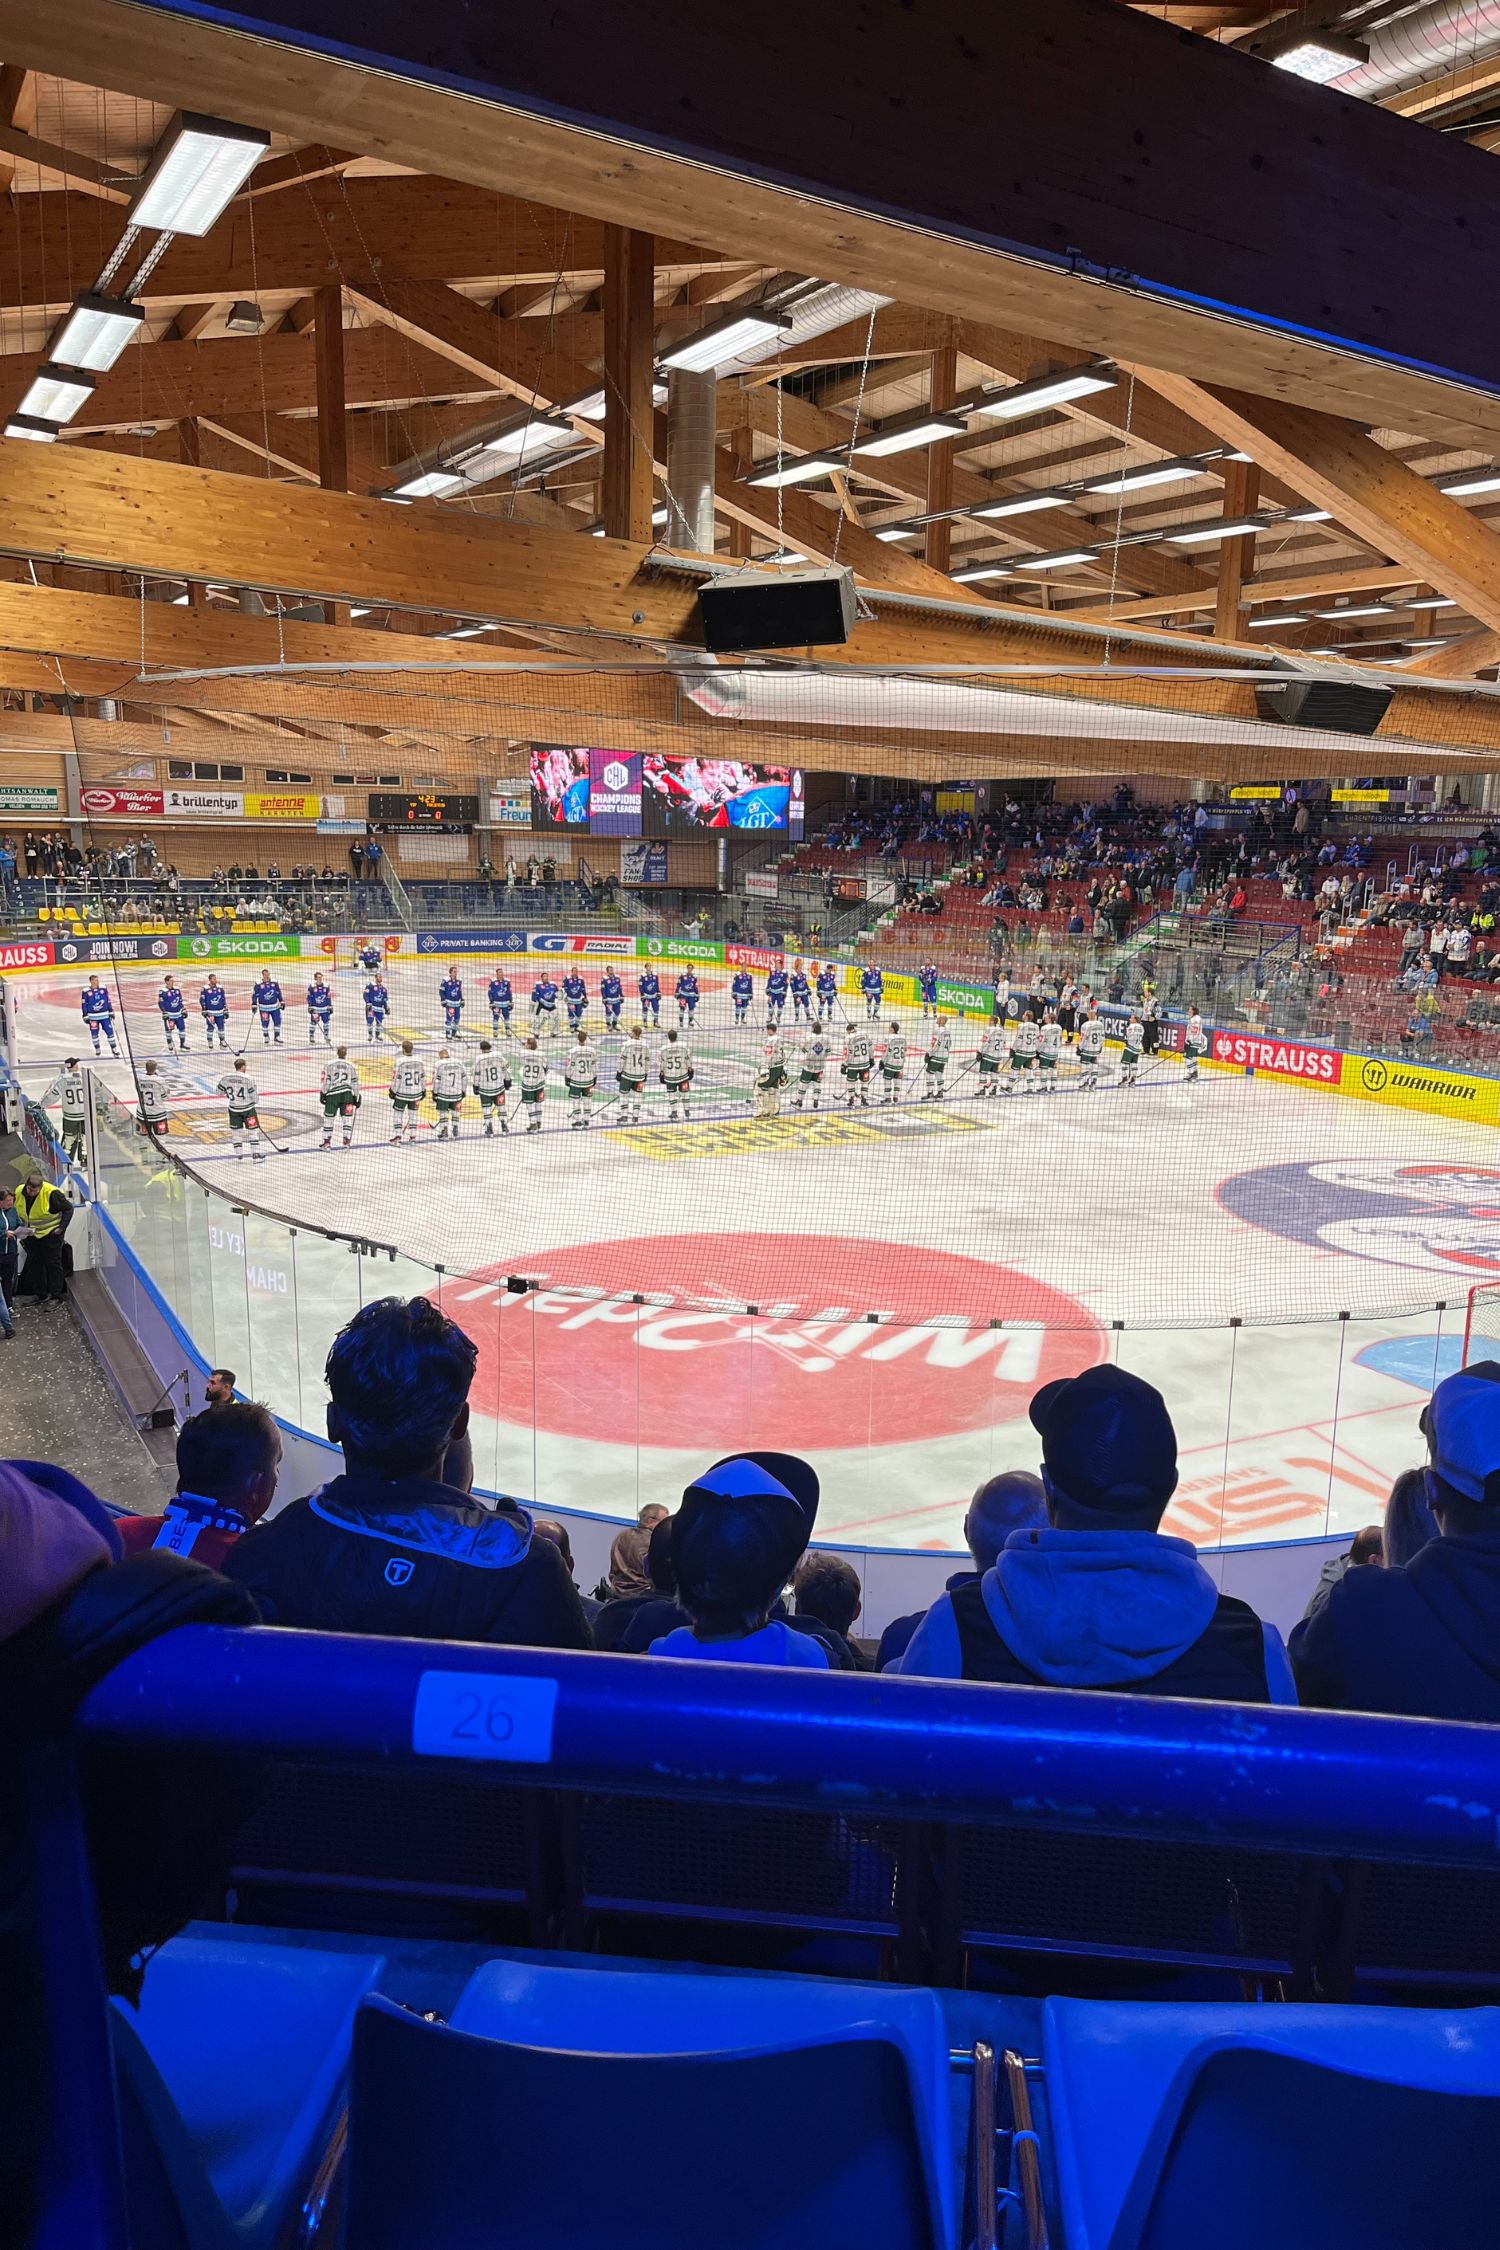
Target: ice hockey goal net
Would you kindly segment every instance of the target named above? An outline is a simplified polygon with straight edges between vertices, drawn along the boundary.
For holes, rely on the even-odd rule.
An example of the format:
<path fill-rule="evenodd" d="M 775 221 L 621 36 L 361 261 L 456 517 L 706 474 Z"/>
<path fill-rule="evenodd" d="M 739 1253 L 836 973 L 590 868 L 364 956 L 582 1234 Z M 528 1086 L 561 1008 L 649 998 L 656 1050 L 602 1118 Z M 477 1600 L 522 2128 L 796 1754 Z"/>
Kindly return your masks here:
<path fill-rule="evenodd" d="M 1466 1366 L 1475 1361 L 1500 1358 L 1500 1283 L 1482 1283 L 1472 1287 L 1468 1293 L 1462 1363 Z"/>

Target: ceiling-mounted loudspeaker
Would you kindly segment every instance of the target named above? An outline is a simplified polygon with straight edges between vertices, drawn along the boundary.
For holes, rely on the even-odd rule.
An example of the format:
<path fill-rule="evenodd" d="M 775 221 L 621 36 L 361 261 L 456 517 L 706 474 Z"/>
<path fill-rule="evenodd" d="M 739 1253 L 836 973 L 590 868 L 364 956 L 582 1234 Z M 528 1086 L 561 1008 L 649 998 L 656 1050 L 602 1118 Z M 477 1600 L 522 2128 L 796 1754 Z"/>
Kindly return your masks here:
<path fill-rule="evenodd" d="M 848 640 L 855 621 L 856 605 L 852 574 L 848 568 L 806 568 L 765 574 L 737 573 L 708 580 L 698 588 L 705 648 L 714 653 L 737 653 L 780 648 L 841 644 Z"/>
<path fill-rule="evenodd" d="M 1393 690 L 1338 678 L 1297 677 L 1255 690 L 1260 717 L 1282 725 L 1368 736 L 1374 733 L 1392 700 Z"/>

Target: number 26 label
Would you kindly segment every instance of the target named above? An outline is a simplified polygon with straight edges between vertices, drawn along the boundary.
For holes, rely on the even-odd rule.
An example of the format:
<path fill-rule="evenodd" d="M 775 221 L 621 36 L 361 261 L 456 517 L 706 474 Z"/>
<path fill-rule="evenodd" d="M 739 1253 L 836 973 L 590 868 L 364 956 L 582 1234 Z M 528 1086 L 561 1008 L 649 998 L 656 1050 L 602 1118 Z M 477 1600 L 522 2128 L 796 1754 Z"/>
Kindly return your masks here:
<path fill-rule="evenodd" d="M 557 1690 L 556 1679 L 449 1671 L 427 1671 L 419 1679 L 413 1714 L 412 1747 L 418 1755 L 539 1764 L 550 1763 Z"/>

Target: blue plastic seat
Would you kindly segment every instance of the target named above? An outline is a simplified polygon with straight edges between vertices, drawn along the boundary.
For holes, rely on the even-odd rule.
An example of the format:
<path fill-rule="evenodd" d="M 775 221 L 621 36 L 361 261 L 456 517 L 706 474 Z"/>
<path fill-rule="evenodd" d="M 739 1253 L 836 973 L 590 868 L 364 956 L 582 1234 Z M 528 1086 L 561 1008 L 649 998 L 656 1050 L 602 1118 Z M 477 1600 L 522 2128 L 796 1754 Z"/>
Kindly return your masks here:
<path fill-rule="evenodd" d="M 1500 2009 L 1445 2011 L 1291 2005 L 1182 2006 L 1054 2000 L 1044 2008 L 1041 2058 L 1067 2250 L 1265 2250 L 1416 2250 L 1493 2238 L 1494 2183 L 1500 2163 Z"/>
<path fill-rule="evenodd" d="M 112 2004 L 112 2037 L 120 2094 L 134 2239 L 159 2250 L 259 2250 L 277 2241 L 320 2156 L 343 2099 L 355 2011 L 384 1969 L 384 1957 L 187 1935 L 165 1945 L 148 1967 L 138 2010 Z"/>
<path fill-rule="evenodd" d="M 555 2250 L 583 2244 L 599 2250 L 807 2250 L 808 2243 L 859 2243 L 862 2250 L 951 2250 L 954 2239 L 933 2174 L 916 2080 L 903 2044 L 875 2024 L 716 2052 L 609 2053 L 521 2044 L 425 2022 L 376 1997 L 361 2006 L 356 2025 L 348 2187 L 347 2250 Z M 620 1977 L 601 1971 L 599 1985 L 701 1981 Z"/>

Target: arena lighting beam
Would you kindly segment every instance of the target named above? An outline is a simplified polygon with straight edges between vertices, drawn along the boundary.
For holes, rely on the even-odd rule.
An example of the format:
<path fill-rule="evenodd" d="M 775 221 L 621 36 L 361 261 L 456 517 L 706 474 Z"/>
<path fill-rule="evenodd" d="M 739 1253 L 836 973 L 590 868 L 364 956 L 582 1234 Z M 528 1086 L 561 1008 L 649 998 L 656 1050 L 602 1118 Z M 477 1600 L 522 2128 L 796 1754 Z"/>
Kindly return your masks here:
<path fill-rule="evenodd" d="M 510 1703 L 535 1755 L 525 1763 L 551 1786 L 708 1793 L 717 1799 L 1258 1846 L 1495 1868 L 1500 1796 L 1500 1730 L 1271 1706 L 1263 1709 L 1027 1686 L 975 1690 L 958 1683 L 702 1664 L 643 1665 L 631 1657 L 187 1625 L 127 1657 L 86 1698 L 75 1728 L 84 1741 L 390 1761 L 466 1752 L 422 1727 L 423 1678 L 474 1674 L 476 1687 Z M 508 1756 L 496 1779 L 516 1780 L 517 1758 Z"/>

